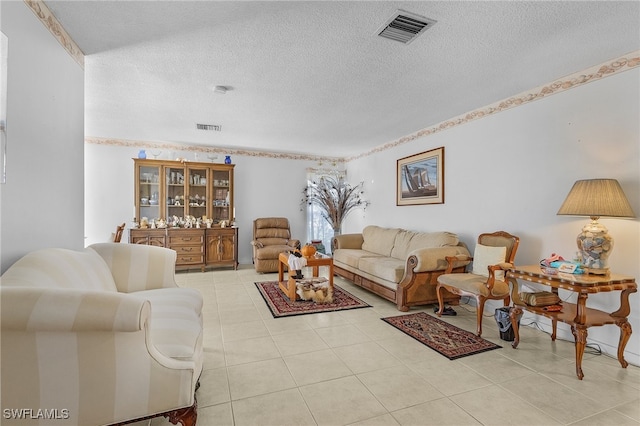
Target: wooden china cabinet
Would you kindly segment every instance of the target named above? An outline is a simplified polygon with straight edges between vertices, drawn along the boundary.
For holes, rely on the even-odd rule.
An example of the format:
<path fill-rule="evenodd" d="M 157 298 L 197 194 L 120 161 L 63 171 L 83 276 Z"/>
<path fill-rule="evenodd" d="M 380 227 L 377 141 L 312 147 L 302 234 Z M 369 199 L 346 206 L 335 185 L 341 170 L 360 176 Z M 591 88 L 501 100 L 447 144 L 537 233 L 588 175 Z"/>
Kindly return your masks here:
<path fill-rule="evenodd" d="M 202 268 L 203 272 L 206 267 L 233 266 L 237 270 L 238 262 L 238 228 L 232 226 L 234 209 L 233 205 L 234 165 L 198 162 L 139 159 L 134 159 L 135 177 L 135 222 L 141 226 L 130 230 L 130 243 L 154 245 L 174 249 L 177 253 L 176 269 Z M 189 218 L 200 219 L 198 224 L 189 222 Z"/>

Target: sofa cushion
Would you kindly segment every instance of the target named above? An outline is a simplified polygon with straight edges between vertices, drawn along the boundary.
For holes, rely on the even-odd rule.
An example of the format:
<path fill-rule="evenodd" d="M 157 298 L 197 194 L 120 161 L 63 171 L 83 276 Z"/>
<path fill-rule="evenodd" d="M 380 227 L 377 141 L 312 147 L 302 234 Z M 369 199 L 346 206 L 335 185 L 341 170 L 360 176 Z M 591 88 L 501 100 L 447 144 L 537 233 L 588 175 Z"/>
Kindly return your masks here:
<path fill-rule="evenodd" d="M 392 282 L 399 283 L 404 275 L 405 267 L 405 261 L 389 257 L 364 257 L 359 260 L 358 268 L 362 271 L 372 275 Z"/>
<path fill-rule="evenodd" d="M 486 246 L 481 244 L 477 244 L 474 251 L 472 274 L 475 274 L 487 277 L 489 276 L 488 266 L 492 265 L 496 265 L 504 262 L 506 254 L 506 247 L 502 246 L 495 247 L 491 246 Z M 504 271 L 495 271 L 495 279 L 502 280 L 504 279 Z"/>
<path fill-rule="evenodd" d="M 84 249 L 82 252 L 59 248 L 46 248 L 29 253 L 13 264 L 2 276 L 2 286 L 11 286 L 57 288 L 68 288 L 116 292 L 117 288 L 110 270 L 104 260 L 93 249 Z"/>
<path fill-rule="evenodd" d="M 267 238 L 257 238 L 255 241 L 258 248 L 267 246 L 272 245 L 286 245 L 290 239 L 286 238 L 269 237 Z"/>
<path fill-rule="evenodd" d="M 334 263 L 341 263 L 350 266 L 354 268 L 358 268 L 359 263 L 362 258 L 367 258 L 374 257 L 379 258 L 384 256 L 363 250 L 357 249 L 340 249 L 333 252 L 333 257 Z"/>
<path fill-rule="evenodd" d="M 362 233 L 364 240 L 362 245 L 362 249 L 373 253 L 385 256 L 390 256 L 393 248 L 394 242 L 397 235 L 402 230 L 398 228 L 383 228 L 373 225 L 365 227 Z"/>
<path fill-rule="evenodd" d="M 254 240 L 273 238 L 288 240 L 291 237 L 289 223 L 288 219 L 284 218 L 262 218 L 254 220 Z"/>
<path fill-rule="evenodd" d="M 151 290 L 129 293 L 133 296 L 148 300 L 151 304 L 151 316 L 149 327 L 152 343 L 163 355 L 176 359 L 193 359 L 195 355 L 199 353 L 199 348 L 202 344 L 202 321 L 200 313 L 202 306 L 202 296 L 197 290 L 184 288 L 175 288 L 171 289 Z"/>
<path fill-rule="evenodd" d="M 425 248 L 435 248 L 451 246 L 456 246 L 459 242 L 457 235 L 449 232 L 434 232 L 430 233 L 406 231 L 399 232 L 394 241 L 394 245 L 391 252 L 391 256 L 398 259 L 405 260 L 412 251 Z"/>
<path fill-rule="evenodd" d="M 255 258 L 259 260 L 273 259 L 278 260 L 279 254 L 284 253 L 291 251 L 294 248 L 285 244 L 280 244 L 276 245 L 267 245 L 261 248 L 258 248 L 255 252 Z"/>
<path fill-rule="evenodd" d="M 486 297 L 491 296 L 499 297 L 508 294 L 510 290 L 509 285 L 503 281 L 495 281 L 491 294 L 486 285 L 487 277 L 481 275 L 469 273 L 464 273 L 460 274 L 456 273 L 454 274 L 445 274 L 438 277 L 438 281 L 443 284 L 452 286 L 470 293 L 482 295 Z"/>
<path fill-rule="evenodd" d="M 406 259 L 408 252 L 408 248 L 412 240 L 417 234 L 416 232 L 404 230 L 402 230 L 397 233 L 394 240 L 392 249 L 389 256 L 399 259 Z"/>

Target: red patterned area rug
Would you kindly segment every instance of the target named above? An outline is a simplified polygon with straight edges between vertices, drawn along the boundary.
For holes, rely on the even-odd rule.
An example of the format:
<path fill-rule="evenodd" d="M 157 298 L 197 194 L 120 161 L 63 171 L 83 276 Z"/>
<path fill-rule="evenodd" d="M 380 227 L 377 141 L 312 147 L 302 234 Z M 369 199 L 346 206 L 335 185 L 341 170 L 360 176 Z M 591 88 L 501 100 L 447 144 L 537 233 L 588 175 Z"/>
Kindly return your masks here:
<path fill-rule="evenodd" d="M 472 333 L 447 323 L 424 312 L 383 318 L 381 319 L 451 360 L 483 352 L 501 348 L 501 346 L 488 341 Z"/>
<path fill-rule="evenodd" d="M 299 315 L 352 309 L 369 307 L 371 306 L 338 286 L 334 284 L 333 303 L 319 304 L 312 301 L 304 301 L 302 300 L 290 301 L 286 295 L 279 289 L 277 280 L 269 282 L 255 282 L 257 287 L 271 311 L 274 318 L 286 317 Z"/>

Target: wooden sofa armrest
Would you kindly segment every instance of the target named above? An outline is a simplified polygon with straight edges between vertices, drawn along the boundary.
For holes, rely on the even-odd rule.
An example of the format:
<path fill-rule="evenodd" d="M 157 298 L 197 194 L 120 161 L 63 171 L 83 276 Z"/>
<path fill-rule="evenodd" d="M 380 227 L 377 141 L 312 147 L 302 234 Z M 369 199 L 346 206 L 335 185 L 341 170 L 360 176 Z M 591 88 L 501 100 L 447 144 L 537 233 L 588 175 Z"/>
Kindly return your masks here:
<path fill-rule="evenodd" d="M 452 269 L 467 265 L 471 261 L 467 260 L 469 254 L 466 248 L 462 246 L 449 246 L 444 247 L 417 249 L 409 253 L 409 257 L 416 256 L 416 261 L 412 271 L 416 273 L 441 270 L 446 270 L 449 266 L 447 258 L 452 256 L 454 260 Z M 407 263 L 407 268 L 410 266 Z"/>
<path fill-rule="evenodd" d="M 363 233 L 355 233 L 353 234 L 343 234 L 332 237 L 332 251 L 335 251 L 337 249 L 361 249 L 364 241 Z"/>

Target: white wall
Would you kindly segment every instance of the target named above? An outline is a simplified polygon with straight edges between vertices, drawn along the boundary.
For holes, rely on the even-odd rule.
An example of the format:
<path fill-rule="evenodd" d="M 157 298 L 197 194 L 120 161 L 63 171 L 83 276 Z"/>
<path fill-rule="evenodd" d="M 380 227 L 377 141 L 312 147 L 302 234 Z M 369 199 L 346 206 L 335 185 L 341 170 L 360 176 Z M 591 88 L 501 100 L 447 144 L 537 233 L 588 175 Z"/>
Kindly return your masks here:
<path fill-rule="evenodd" d="M 478 233 L 503 229 L 519 236 L 521 243 L 516 260 L 517 264 L 534 264 L 554 251 L 570 259 L 576 251 L 575 238 L 588 219 L 557 216 L 557 211 L 575 180 L 600 177 L 619 179 L 636 214 L 640 214 L 640 98 L 640 69 L 636 68 L 518 107 L 434 134 L 348 163 L 348 179 L 354 184 L 364 179 L 366 196 L 372 202 L 365 212 L 355 211 L 347 219 L 342 232 L 358 232 L 368 223 L 416 230 L 448 230 L 457 233 L 473 252 Z M 307 167 L 318 166 L 312 162 L 265 157 L 236 156 L 231 156 L 235 165 L 235 202 L 240 235 L 239 254 L 241 264 L 251 264 L 251 222 L 256 217 L 285 216 L 291 220 L 293 236 L 305 240 L 305 219 L 300 205 Z M 130 222 L 133 215 L 133 157 L 137 156 L 138 148 L 86 144 L 86 231 L 88 244 L 107 239 L 117 223 Z M 442 146 L 445 147 L 445 204 L 402 207 L 395 206 L 396 159 Z M 640 278 L 640 223 L 636 220 L 603 219 L 617 243 L 610 260 L 613 271 Z M 589 328 L 589 341 L 599 344 L 606 353 L 615 354 L 619 333 L 615 326 Z M 592 295 L 589 306 L 612 312 L 618 307 L 619 293 Z M 635 330 L 640 330 L 640 304 L 638 293 L 631 295 L 630 323 Z M 627 346 L 626 360 L 640 366 L 640 339 L 631 339 Z M 559 325 L 559 337 L 573 340 L 568 327 Z M 538 317 L 525 317 L 524 324 L 534 319 L 548 328 L 548 320 Z M 192 159 L 193 153 L 173 152 L 178 156 Z M 491 313 L 498 304 L 489 302 L 486 312 Z M 575 302 L 575 294 L 565 293 L 563 297 Z"/>
<path fill-rule="evenodd" d="M 365 215 L 355 214 L 347 219 L 343 232 L 358 232 L 366 223 L 428 231 L 445 230 L 456 232 L 473 250 L 478 233 L 504 230 L 519 236 L 521 243 L 516 260 L 517 264 L 535 264 L 555 251 L 570 260 L 576 251 L 575 237 L 590 219 L 555 215 L 575 180 L 602 177 L 619 179 L 636 215 L 640 214 L 640 70 L 636 68 L 518 107 L 350 162 L 347 170 L 352 181 L 364 180 L 371 204 Z M 442 146 L 445 147 L 445 203 L 440 205 L 395 206 L 396 159 Z M 610 266 L 614 272 L 633 276 L 640 280 L 640 223 L 638 219 L 626 220 L 604 218 L 600 220 L 615 238 L 615 247 L 610 259 Z M 607 353 L 616 354 L 619 331 L 616 326 L 590 328 L 588 341 L 600 344 Z M 619 306 L 619 292 L 591 296 L 587 305 L 612 312 Z M 636 293 L 630 297 L 632 307 L 630 322 L 634 330 L 640 330 L 640 296 Z M 640 339 L 632 338 L 627 346 L 626 359 L 640 366 Z M 566 326 L 561 328 L 563 338 L 574 340 Z M 563 294 L 575 302 L 575 294 Z M 485 310 L 491 314 L 497 303 Z"/>
<path fill-rule="evenodd" d="M 0 231 L 2 272 L 25 253 L 38 248 L 54 246 L 78 249 L 83 247 L 83 203 L 84 185 L 83 178 L 84 114 L 84 71 L 65 50 L 22 1 L 1 1 L 0 23 L 2 31 L 8 38 L 7 145 L 7 183 L 0 186 L 1 227 Z"/>
<path fill-rule="evenodd" d="M 252 223 L 255 218 L 275 216 L 287 217 L 290 221 L 292 236 L 305 242 L 306 226 L 305 215 L 300 206 L 303 190 L 306 180 L 306 168 L 316 166 L 314 162 L 297 160 L 233 155 L 235 191 L 234 200 L 239 231 L 239 260 L 241 264 L 252 264 L 252 254 L 250 242 L 252 238 Z M 134 166 L 132 158 L 137 156 L 138 148 L 93 144 L 85 144 L 86 182 L 86 245 L 107 240 L 117 225 L 125 221 L 128 226 L 122 241 L 128 240 L 128 232 L 134 216 Z M 163 152 L 159 158 L 164 159 L 179 157 L 195 160 L 193 152 L 175 150 L 172 157 L 169 152 Z M 214 161 L 222 162 L 224 155 Z M 200 154 L 199 161 L 207 156 Z"/>

